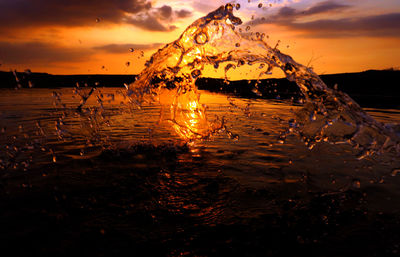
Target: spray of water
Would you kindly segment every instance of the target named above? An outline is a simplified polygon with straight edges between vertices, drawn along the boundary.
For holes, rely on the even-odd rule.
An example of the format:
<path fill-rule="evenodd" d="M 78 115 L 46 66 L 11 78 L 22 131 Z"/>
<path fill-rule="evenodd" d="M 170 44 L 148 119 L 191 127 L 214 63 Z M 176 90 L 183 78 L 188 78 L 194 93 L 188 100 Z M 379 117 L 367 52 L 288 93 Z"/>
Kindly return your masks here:
<path fill-rule="evenodd" d="M 282 70 L 288 80 L 296 82 L 305 100 L 303 107 L 295 113 L 295 119 L 289 120 L 287 129 L 280 135 L 280 140 L 284 140 L 288 134 L 297 134 L 309 148 L 313 148 L 317 142 L 326 142 L 334 144 L 348 143 L 360 151 L 359 159 L 375 153 L 392 152 L 398 154 L 400 150 L 399 137 L 390 127 L 376 121 L 362 110 L 362 108 L 345 93 L 327 87 L 321 79 L 309 68 L 296 62 L 289 56 L 279 51 L 276 47 L 272 48 L 263 40 L 264 34 L 246 35 L 239 33 L 235 26 L 242 24 L 241 19 L 233 15 L 234 5 L 228 4 L 199 19 L 189 26 L 177 40 L 165 46 L 156 52 L 147 63 L 145 68 L 136 81 L 128 87 L 128 94 L 133 104 L 139 106 L 146 102 L 163 101 L 160 97 L 166 89 L 173 93 L 171 104 L 171 116 L 170 121 L 176 130 L 184 139 L 189 140 L 208 137 L 212 134 L 225 128 L 223 119 L 211 123 L 207 118 L 206 107 L 199 103 L 199 95 L 196 90 L 195 81 L 201 75 L 206 65 L 211 65 L 217 68 L 224 64 L 225 73 L 240 66 L 257 64 L 261 68 L 258 72 L 260 77 L 275 68 Z"/>

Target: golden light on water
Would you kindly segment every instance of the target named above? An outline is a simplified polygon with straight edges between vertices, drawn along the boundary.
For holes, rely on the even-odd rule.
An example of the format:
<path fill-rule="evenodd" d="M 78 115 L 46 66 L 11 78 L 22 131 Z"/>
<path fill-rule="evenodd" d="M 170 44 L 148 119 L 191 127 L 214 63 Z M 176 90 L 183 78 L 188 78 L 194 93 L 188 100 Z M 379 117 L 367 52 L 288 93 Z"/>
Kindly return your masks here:
<path fill-rule="evenodd" d="M 173 126 L 176 132 L 182 139 L 187 140 L 192 140 L 197 138 L 201 138 L 208 134 L 209 126 L 204 106 L 199 103 L 199 97 L 195 93 L 191 93 L 188 95 L 183 95 L 177 105 L 171 108 L 172 116 L 172 120 Z"/>

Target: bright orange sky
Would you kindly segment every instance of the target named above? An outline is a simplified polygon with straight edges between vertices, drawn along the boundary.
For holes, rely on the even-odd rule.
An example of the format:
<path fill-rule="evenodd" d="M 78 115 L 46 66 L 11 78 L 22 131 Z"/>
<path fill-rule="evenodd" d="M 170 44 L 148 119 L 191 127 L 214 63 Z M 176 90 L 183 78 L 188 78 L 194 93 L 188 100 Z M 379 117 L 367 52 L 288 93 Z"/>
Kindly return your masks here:
<path fill-rule="evenodd" d="M 149 1 L 145 0 L 73 0 L 65 1 L 43 0 L 20 0 L 12 1 L 0 0 L 0 70 L 22 70 L 29 69 L 33 72 L 46 72 L 56 74 L 137 74 L 143 69 L 145 61 L 161 46 L 177 39 L 187 26 L 200 17 L 228 2 L 241 3 L 241 8 L 235 14 L 249 24 L 253 21 L 252 31 L 264 32 L 269 36 L 268 43 L 273 46 L 280 40 L 279 50 L 290 55 L 298 62 L 313 66 L 317 73 L 355 72 L 370 69 L 382 69 L 400 66 L 400 1 L 396 0 L 374 1 L 370 0 L 330 0 L 326 1 L 294 0 L 250 1 L 196 0 Z M 130 47 L 136 51 L 130 52 Z M 258 8 L 260 2 L 263 6 Z"/>

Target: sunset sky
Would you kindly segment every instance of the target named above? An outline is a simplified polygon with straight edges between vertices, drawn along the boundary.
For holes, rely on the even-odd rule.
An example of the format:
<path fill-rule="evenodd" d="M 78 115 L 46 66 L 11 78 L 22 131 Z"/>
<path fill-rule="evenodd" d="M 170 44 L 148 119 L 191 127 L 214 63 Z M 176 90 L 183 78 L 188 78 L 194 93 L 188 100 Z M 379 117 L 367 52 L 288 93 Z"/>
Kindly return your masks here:
<path fill-rule="evenodd" d="M 143 65 L 153 52 L 163 45 L 173 41 L 194 21 L 220 6 L 229 2 L 240 3 L 242 8 L 234 13 L 243 19 L 246 25 L 252 23 L 252 31 L 264 32 L 269 36 L 268 43 L 273 46 L 280 40 L 279 48 L 282 52 L 290 54 L 297 62 L 313 66 L 317 73 L 355 72 L 370 69 L 382 69 L 400 66 L 400 0 L 394 0 L 280 0 L 266 1 L 246 0 L 234 1 L 212 0 L 174 0 L 168 1 L 124 0 L 0 0 L 0 71 L 16 70 L 21 71 L 29 68 L 33 72 L 46 72 L 54 74 L 137 74 L 143 69 Z M 130 52 L 130 47 L 136 50 Z M 258 8 L 259 3 L 264 7 Z"/>

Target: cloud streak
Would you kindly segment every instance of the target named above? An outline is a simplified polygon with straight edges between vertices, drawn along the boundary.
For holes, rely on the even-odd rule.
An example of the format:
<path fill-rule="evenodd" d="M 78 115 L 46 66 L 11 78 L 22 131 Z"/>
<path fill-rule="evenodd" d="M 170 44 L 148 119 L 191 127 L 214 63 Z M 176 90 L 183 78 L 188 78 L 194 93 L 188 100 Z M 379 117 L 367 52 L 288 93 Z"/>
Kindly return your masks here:
<path fill-rule="evenodd" d="M 1 1 L 0 6 L 0 20 L 2 24 L 13 27 L 18 26 L 37 26 L 46 25 L 79 26 L 93 24 L 97 17 L 109 22 L 119 23 L 126 14 L 135 14 L 152 9 L 151 3 L 145 0 L 71 0 L 65 1 L 43 0 L 21 0 L 19 1 Z"/>
<path fill-rule="evenodd" d="M 146 13 L 148 14 L 131 17 L 127 19 L 126 18 L 126 23 L 130 24 L 137 27 L 147 30 L 156 32 L 157 31 L 164 32 L 171 31 L 177 28 L 173 25 L 168 25 L 164 22 L 160 21 L 154 14 Z"/>
<path fill-rule="evenodd" d="M 327 19 L 315 20 L 317 21 L 298 23 L 294 22 L 287 25 L 290 29 L 302 31 L 313 34 L 314 36 L 325 37 L 341 37 L 364 36 L 377 36 L 400 37 L 400 13 L 390 13 L 381 15 L 353 18 L 336 19 L 336 20 Z"/>
<path fill-rule="evenodd" d="M 305 10 L 300 10 L 290 7 L 282 7 L 276 14 L 271 16 L 267 19 L 257 19 L 252 22 L 253 25 L 266 24 L 274 24 L 285 27 L 293 31 L 298 31 L 303 32 L 305 36 L 310 37 L 322 38 L 341 37 L 368 36 L 377 36 L 400 37 L 400 13 L 392 13 L 359 17 L 331 19 L 322 19 L 320 15 L 331 14 L 339 14 L 353 7 L 348 5 L 341 4 L 334 1 L 323 1 Z M 308 17 L 316 17 L 316 19 L 309 21 L 303 21 L 301 20 Z"/>
<path fill-rule="evenodd" d="M 106 52 L 109 53 L 113 53 L 117 54 L 128 53 L 129 49 L 132 48 L 135 50 L 148 50 L 157 48 L 164 44 L 160 43 L 155 43 L 153 44 L 111 44 L 100 46 L 94 47 L 93 50 Z"/>
<path fill-rule="evenodd" d="M 91 48 L 73 48 L 65 47 L 53 44 L 37 42 L 11 43 L 9 42 L 0 42 L 0 59 L 2 63 L 11 64 L 42 64 L 46 65 L 58 63 L 74 63 L 88 60 L 97 53 L 122 54 L 128 54 L 130 48 L 137 50 L 143 50 L 141 51 L 156 49 L 163 45 L 162 43 L 144 44 L 111 44 L 99 46 Z"/>
<path fill-rule="evenodd" d="M 4 63 L 11 64 L 51 64 L 63 62 L 68 63 L 72 63 L 86 60 L 94 53 L 90 49 L 74 48 L 68 48 L 55 45 L 51 44 L 36 42 L 14 43 L 4 42 L 0 42 L 0 58 Z"/>
<path fill-rule="evenodd" d="M 270 16 L 268 20 L 275 23 L 283 22 L 292 21 L 296 19 L 310 16 L 317 15 L 332 13 L 337 13 L 347 9 L 351 8 L 351 6 L 338 3 L 331 1 L 323 1 L 325 2 L 320 2 L 304 10 L 298 10 L 294 8 L 286 6 L 283 7 L 278 10 L 277 14 Z M 257 23 L 262 23 L 259 19 Z"/>
<path fill-rule="evenodd" d="M 332 1 L 326 1 L 318 3 L 304 11 L 303 15 L 311 15 L 325 13 L 342 10 L 350 8 L 350 7 L 351 6 L 342 4 Z"/>
<path fill-rule="evenodd" d="M 177 19 L 188 17 L 191 15 L 191 11 L 183 9 L 174 11 L 171 6 L 165 5 L 159 8 L 154 8 L 149 0 L 70 0 L 66 1 L 50 0 L 20 0 L 16 1 L 0 1 L 0 31 L 6 31 L 12 29 L 47 26 L 59 26 L 70 27 L 95 26 L 96 20 L 103 23 L 120 24 L 126 23 L 153 31 L 168 31 L 172 27 L 159 21 L 161 20 L 172 22 Z"/>

